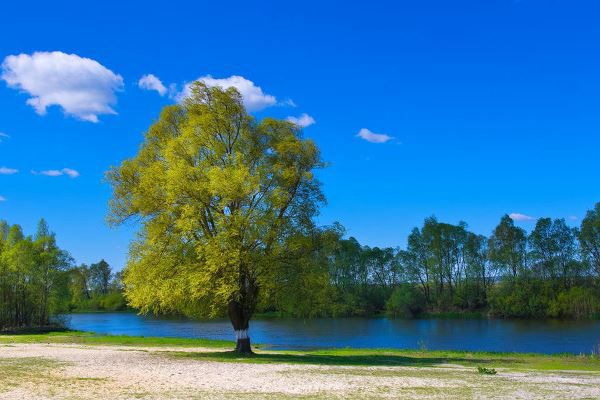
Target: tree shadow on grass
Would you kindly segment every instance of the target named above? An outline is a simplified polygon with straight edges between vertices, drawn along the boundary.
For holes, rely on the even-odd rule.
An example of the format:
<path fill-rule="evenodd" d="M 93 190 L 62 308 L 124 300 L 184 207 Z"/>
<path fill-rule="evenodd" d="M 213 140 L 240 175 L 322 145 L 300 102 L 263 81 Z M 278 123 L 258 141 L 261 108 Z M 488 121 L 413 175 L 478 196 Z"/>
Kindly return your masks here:
<path fill-rule="evenodd" d="M 368 354 L 346 355 L 301 353 L 296 354 L 282 353 L 256 353 L 242 356 L 234 351 L 215 351 L 213 352 L 192 352 L 178 353 L 178 356 L 209 361 L 260 363 L 310 364 L 315 365 L 344 366 L 398 366 L 421 367 L 430 367 L 442 364 L 457 364 L 467 366 L 481 365 L 499 361 L 513 363 L 519 361 L 512 359 L 502 359 L 504 360 L 481 358 L 449 357 L 421 356 L 416 357 L 390 354 Z"/>
<path fill-rule="evenodd" d="M 70 329 L 62 325 L 47 325 L 43 326 L 29 327 L 11 328 L 7 328 L 0 331 L 0 335 L 25 335 L 40 334 L 57 333 L 55 332 L 68 333 L 77 332 Z"/>

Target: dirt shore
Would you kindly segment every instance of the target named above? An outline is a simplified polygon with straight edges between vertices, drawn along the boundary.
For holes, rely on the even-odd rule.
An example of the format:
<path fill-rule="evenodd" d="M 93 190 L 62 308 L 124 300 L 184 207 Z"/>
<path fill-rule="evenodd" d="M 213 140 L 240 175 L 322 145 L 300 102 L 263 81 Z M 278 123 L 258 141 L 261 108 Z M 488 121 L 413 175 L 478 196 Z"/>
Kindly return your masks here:
<path fill-rule="evenodd" d="M 482 398 L 491 399 L 581 399 L 600 398 L 600 372 L 542 371 L 515 371 L 498 369 L 498 375 L 480 375 L 474 369 L 453 365 L 441 365 L 433 367 L 371 367 L 274 364 L 256 364 L 211 361 L 178 356 L 174 352 L 191 352 L 214 351 L 214 349 L 99 346 L 59 344 L 16 344 L 0 345 L 0 399 L 246 399 L 330 398 L 351 399 L 391 398 L 454 399 Z"/>

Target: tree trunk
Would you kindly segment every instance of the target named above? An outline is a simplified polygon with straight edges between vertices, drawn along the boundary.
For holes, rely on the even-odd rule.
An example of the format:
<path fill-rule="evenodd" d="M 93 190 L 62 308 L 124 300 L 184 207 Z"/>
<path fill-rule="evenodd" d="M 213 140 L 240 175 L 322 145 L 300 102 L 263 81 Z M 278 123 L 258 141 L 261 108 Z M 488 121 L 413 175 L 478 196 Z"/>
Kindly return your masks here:
<path fill-rule="evenodd" d="M 229 317 L 234 329 L 236 337 L 236 346 L 235 351 L 241 354 L 251 354 L 252 352 L 250 341 L 250 337 L 248 336 L 249 322 L 251 316 L 249 312 L 245 311 L 240 303 L 233 300 L 229 302 L 228 309 Z"/>

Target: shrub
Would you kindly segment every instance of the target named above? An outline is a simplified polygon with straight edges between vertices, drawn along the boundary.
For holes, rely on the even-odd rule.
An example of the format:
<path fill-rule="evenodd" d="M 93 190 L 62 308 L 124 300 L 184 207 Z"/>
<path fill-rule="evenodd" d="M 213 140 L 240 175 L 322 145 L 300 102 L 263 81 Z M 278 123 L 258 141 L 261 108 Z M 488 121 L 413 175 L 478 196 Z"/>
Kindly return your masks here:
<path fill-rule="evenodd" d="M 126 301 L 122 293 L 117 291 L 106 294 L 102 297 L 99 302 L 100 304 L 100 308 L 107 311 L 121 311 L 126 309 L 127 307 Z"/>
<path fill-rule="evenodd" d="M 479 374 L 490 375 L 496 375 L 497 373 L 497 371 L 495 369 L 491 368 L 487 368 L 479 366 L 477 369 Z"/>
<path fill-rule="evenodd" d="M 386 311 L 388 315 L 395 317 L 399 317 L 414 318 L 424 311 L 425 307 L 425 298 L 420 290 L 409 284 L 404 284 L 394 289 L 394 290 L 386 303 Z"/>
<path fill-rule="evenodd" d="M 549 315 L 553 317 L 583 319 L 594 318 L 600 311 L 600 302 L 598 299 L 598 294 L 591 289 L 582 287 L 574 287 L 560 293 L 555 300 L 550 303 L 549 311 Z"/>
<path fill-rule="evenodd" d="M 545 318 L 547 315 L 550 301 L 554 298 L 554 291 L 551 285 L 539 281 L 524 279 L 520 279 L 516 281 L 507 281 L 500 284 L 492 289 L 489 297 L 490 311 L 493 316 L 508 318 L 514 317 L 519 318 Z"/>

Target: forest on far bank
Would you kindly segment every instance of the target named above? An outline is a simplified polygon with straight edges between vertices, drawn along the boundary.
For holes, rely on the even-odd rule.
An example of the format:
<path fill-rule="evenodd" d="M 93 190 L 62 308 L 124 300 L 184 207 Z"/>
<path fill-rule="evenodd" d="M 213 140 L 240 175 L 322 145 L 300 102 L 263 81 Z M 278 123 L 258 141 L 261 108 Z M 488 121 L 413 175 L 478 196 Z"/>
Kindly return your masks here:
<path fill-rule="evenodd" d="M 342 225 L 320 228 L 298 239 L 310 243 L 310 253 L 297 254 L 291 249 L 289 255 L 296 260 L 291 264 L 287 286 L 292 282 L 293 292 L 282 296 L 275 286 L 265 287 L 265 293 L 257 307 L 259 313 L 298 317 L 373 316 L 385 314 L 394 317 L 416 317 L 440 313 L 467 315 L 479 314 L 503 318 L 566 318 L 587 319 L 600 317 L 600 202 L 585 217 L 578 228 L 571 227 L 562 219 L 539 218 L 530 233 L 516 226 L 510 216 L 504 215 L 489 237 L 470 232 L 466 223 L 452 224 L 440 222 L 434 217 L 427 218 L 421 227 L 412 229 L 405 249 L 362 246 L 354 237 L 345 239 Z M 58 247 L 55 234 L 51 232 L 45 221 L 41 220 L 34 235 L 28 237 L 19 226 L 0 221 L 0 329 L 48 325 L 53 316 L 76 311 L 119 311 L 127 309 L 121 272 L 114 272 L 105 260 L 89 265 L 76 265 L 68 252 Z M 302 279 L 293 280 L 294 268 L 303 268 Z"/>
<path fill-rule="evenodd" d="M 120 279 L 121 274 L 112 272 L 110 266 L 103 260 L 89 266 L 83 264 L 75 267 L 74 261 L 68 252 L 58 247 L 54 233 L 50 231 L 46 222 L 43 218 L 38 224 L 36 232 L 33 236 L 26 236 L 19 225 L 10 225 L 5 221 L 0 220 L 0 330 L 28 327 L 38 327 L 50 325 L 53 316 L 75 311 L 91 311 L 102 310 L 119 311 L 127 308 L 123 294 L 123 289 Z"/>

